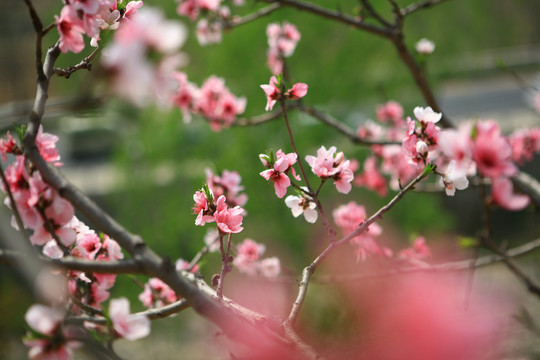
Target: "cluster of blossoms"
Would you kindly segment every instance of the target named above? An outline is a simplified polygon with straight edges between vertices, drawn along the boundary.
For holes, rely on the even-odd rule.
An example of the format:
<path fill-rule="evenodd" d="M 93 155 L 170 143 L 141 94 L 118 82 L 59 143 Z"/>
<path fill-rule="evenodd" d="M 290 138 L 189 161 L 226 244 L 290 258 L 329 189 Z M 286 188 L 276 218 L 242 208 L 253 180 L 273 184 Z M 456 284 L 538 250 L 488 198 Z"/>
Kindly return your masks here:
<path fill-rule="evenodd" d="M 5 172 L 7 182 L 14 201 L 13 205 L 7 196 L 5 204 L 18 212 L 24 227 L 33 231 L 29 239 L 33 245 L 41 246 L 42 253 L 48 257 L 56 259 L 69 255 L 76 258 L 95 261 L 113 261 L 124 258 L 119 244 L 104 234 L 98 234 L 75 217 L 73 206 L 42 180 L 41 175 L 24 156 L 22 150 L 13 137 L 8 133 L 5 138 L 0 139 L 0 154 L 3 161 L 8 161 L 7 154 L 15 156 L 14 162 L 8 165 Z M 32 331 L 24 342 L 30 347 L 29 357 L 33 359 L 55 358 L 70 359 L 72 350 L 80 345 L 74 338 L 75 329 L 62 325 L 66 311 L 37 304 L 29 309 L 25 317 Z M 109 290 L 115 284 L 116 274 L 88 273 L 71 270 L 66 273 L 67 279 L 67 289 L 71 297 L 69 308 L 71 314 L 79 314 L 85 310 L 83 304 L 101 309 L 101 303 L 109 298 Z M 116 336 L 120 336 L 132 340 L 138 339 L 149 334 L 149 322 L 147 318 L 129 316 L 129 303 L 125 300 L 127 304 L 110 301 L 109 316 Z M 43 159 L 56 166 L 61 166 L 60 157 L 56 148 L 57 136 L 43 132 L 40 126 L 36 138 L 36 144 Z M 18 227 L 17 223 L 12 219 L 13 226 Z M 7 192 L 6 188 L 2 185 L 2 191 Z"/>
<path fill-rule="evenodd" d="M 104 234 L 98 234 L 74 217 L 69 224 L 76 234 L 76 240 L 73 247 L 68 250 L 71 256 L 85 260 L 104 261 L 112 261 L 123 259 L 124 256 L 118 243 Z M 110 295 L 109 291 L 116 281 L 116 275 L 103 273 L 88 273 L 77 271 L 68 271 L 68 289 L 72 297 L 76 298 L 80 302 L 95 307 L 100 307 L 102 302 L 108 299 Z M 63 255 L 60 249 L 54 250 L 54 245 L 49 252 L 56 257 Z M 44 248 L 44 253 L 47 249 L 47 244 Z M 78 309 L 74 308 L 72 311 L 76 312 Z"/>
<path fill-rule="evenodd" d="M 351 189 L 351 182 L 354 180 L 354 176 L 350 160 L 345 159 L 343 152 L 336 153 L 337 149 L 333 146 L 327 150 L 323 145 L 317 152 L 317 156 L 307 155 L 305 159 L 310 166 L 314 174 L 321 178 L 323 180 L 332 179 L 338 192 L 345 194 L 349 193 Z"/>
<path fill-rule="evenodd" d="M 382 234 L 382 229 L 377 223 L 373 223 L 367 228 L 349 241 L 356 247 L 357 259 L 364 261 L 371 256 L 380 256 L 388 258 L 393 257 L 393 251 L 389 248 L 382 246 L 378 244 L 376 238 Z M 367 217 L 365 207 L 352 201 L 335 209 L 332 214 L 335 222 L 345 236 L 350 234 L 366 221 Z M 415 265 L 421 264 L 420 260 L 425 258 L 431 256 L 431 252 L 423 237 L 417 237 L 410 248 L 402 249 L 398 255 L 399 259 Z"/>
<path fill-rule="evenodd" d="M 5 138 L 0 140 L 0 152 L 3 160 L 7 161 L 7 154 L 12 154 L 16 156 L 14 163 L 8 165 L 5 171 L 6 180 L 15 203 L 11 203 L 9 197 L 5 197 L 5 203 L 13 212 L 16 208 L 22 220 L 24 227 L 33 231 L 30 240 L 33 245 L 46 245 L 46 249 L 50 245 L 69 247 L 74 243 L 76 238 L 75 231 L 68 226 L 74 215 L 74 210 L 71 204 L 60 196 L 58 192 L 44 182 L 39 172 L 33 169 L 22 154 L 22 150 L 17 144 L 15 140 L 8 132 Z M 43 132 L 41 125 L 36 138 L 36 143 L 42 157 L 48 162 L 60 167 L 60 157 L 56 149 L 57 136 Z M 12 216 L 12 225 L 18 229 L 18 224 Z M 7 190 L 2 183 L 2 190 L 7 194 Z M 62 244 L 56 244 L 57 239 Z"/>
<path fill-rule="evenodd" d="M 273 75 L 283 73 L 283 59 L 292 56 L 299 40 L 300 40 L 301 36 L 295 25 L 285 22 L 281 25 L 277 23 L 272 23 L 267 26 L 266 32 L 268 39 L 269 48 L 267 52 L 267 64 Z"/>
<path fill-rule="evenodd" d="M 203 226 L 207 223 L 211 222 L 215 222 L 218 228 L 221 233 L 240 233 L 243 229 L 242 225 L 244 209 L 238 205 L 231 207 L 227 205 L 225 195 L 221 195 L 214 201 L 214 196 L 206 184 L 205 187 L 194 194 L 194 198 L 195 204 L 193 208 L 193 213 L 198 215 L 194 223 L 198 226 Z"/>
<path fill-rule="evenodd" d="M 180 15 L 189 17 L 192 21 L 196 21 L 200 15 L 206 16 L 198 20 L 196 27 L 196 35 L 200 45 L 206 45 L 221 42 L 222 38 L 223 25 L 231 19 L 231 13 L 229 8 L 221 4 L 222 0 L 180 0 L 176 11 Z M 243 5 L 243 0 L 234 0 L 233 4 L 237 6 Z"/>
<path fill-rule="evenodd" d="M 244 112 L 246 105 L 246 97 L 239 98 L 232 94 L 225 85 L 225 81 L 220 77 L 212 76 L 205 80 L 201 88 L 197 88 L 195 84 L 189 82 L 185 73 L 175 72 L 173 75 L 177 84 L 176 90 L 172 96 L 172 103 L 181 110 L 183 114 L 184 122 L 190 122 L 192 113 L 206 118 L 209 122 L 211 129 L 215 131 L 220 131 L 222 127 L 228 127 L 234 123 L 238 115 Z"/>
<path fill-rule="evenodd" d="M 382 229 L 378 224 L 373 223 L 364 231 L 357 236 L 351 239 L 351 243 L 357 246 L 357 258 L 364 261 L 368 256 L 375 255 L 380 255 L 388 257 L 392 256 L 392 250 L 378 245 L 375 239 L 377 237 L 382 233 Z M 341 230 L 344 236 L 347 236 L 357 229 L 366 219 L 366 212 L 364 206 L 358 205 L 356 202 L 352 201 L 335 209 L 332 214 L 336 224 Z"/>
<path fill-rule="evenodd" d="M 179 301 L 181 298 L 165 283 L 161 279 L 153 277 L 148 280 L 144 287 L 143 292 L 139 294 L 139 299 L 142 303 L 142 304 L 148 308 L 158 308 Z M 189 263 L 179 258 L 176 262 L 176 271 L 187 270 L 196 273 L 200 269 L 197 264 L 190 269 Z"/>
<path fill-rule="evenodd" d="M 260 275 L 271 278 L 278 276 L 281 272 L 281 268 L 279 258 L 273 257 L 262 259 L 261 258 L 266 249 L 265 245 L 256 243 L 256 242 L 248 238 L 247 237 L 244 241 L 236 246 L 237 253 L 233 261 L 233 265 L 241 272 L 250 275 Z"/>
<path fill-rule="evenodd" d="M 248 198 L 246 194 L 240 194 L 240 192 L 244 190 L 244 187 L 240 185 L 241 181 L 241 177 L 238 172 L 235 171 L 223 170 L 221 176 L 214 174 L 210 169 L 206 169 L 206 182 L 210 191 L 213 193 L 214 197 L 218 198 L 222 195 L 225 196 L 230 206 L 244 206 L 247 202 Z"/>
<path fill-rule="evenodd" d="M 284 86 L 280 76 L 279 80 L 275 75 L 271 77 L 268 85 L 264 84 L 260 86 L 263 90 L 267 98 L 267 103 L 265 108 L 266 112 L 272 110 L 276 102 L 282 99 L 286 99 L 297 100 L 303 97 L 307 94 L 308 89 L 308 85 L 304 83 L 296 83 L 288 90 L 284 92 Z"/>
<path fill-rule="evenodd" d="M 296 174 L 295 170 L 293 166 L 296 162 L 298 157 L 296 153 L 285 154 L 280 148 L 275 154 L 271 151 L 267 154 L 260 154 L 259 157 L 263 165 L 269 169 L 260 173 L 261 176 L 274 184 L 275 193 L 278 198 L 283 198 L 287 192 L 287 188 L 291 185 L 291 181 L 288 175 L 290 173 L 295 180 L 300 181 L 300 176 Z"/>
<path fill-rule="evenodd" d="M 399 104 L 391 101 L 377 108 L 377 118 L 382 123 L 390 123 L 391 129 L 370 121 L 358 129 L 358 136 L 368 140 L 380 140 L 401 141 L 403 145 L 372 145 L 374 155 L 367 158 L 363 165 L 363 172 L 357 177 L 355 184 L 377 191 L 381 195 L 387 195 L 385 173 L 391 176 L 390 186 L 396 191 L 399 187 L 399 181 L 406 182 L 421 173 L 423 167 L 429 163 L 437 165 L 437 171 L 441 176 L 440 182 L 449 196 L 454 195 L 456 190 L 462 190 L 468 187 L 470 177 L 477 175 L 491 179 L 492 199 L 495 204 L 508 210 L 520 210 L 527 206 L 530 200 L 527 196 L 514 193 L 510 178 L 518 173 L 515 163 L 521 164 L 526 161 L 531 160 L 535 153 L 540 153 L 540 128 L 522 129 L 516 131 L 508 136 L 503 136 L 497 123 L 491 120 L 461 123 L 456 129 L 441 129 L 435 125 L 441 118 L 441 114 L 435 112 L 430 108 L 414 108 L 415 120 L 408 118 L 406 122 L 402 119 L 403 111 Z M 381 159 L 379 167 L 377 158 Z"/>
<path fill-rule="evenodd" d="M 82 346 L 81 340 L 86 335 L 75 327 L 63 324 L 67 314 L 63 309 L 39 304 L 34 304 L 26 311 L 25 318 L 30 330 L 24 340 L 25 345 L 29 347 L 28 355 L 29 359 L 57 359 L 68 360 L 72 358 L 72 351 Z M 103 328 L 104 331 L 110 331 L 112 337 L 120 337 L 133 341 L 146 337 L 150 332 L 150 320 L 144 315 L 130 314 L 130 308 L 129 301 L 125 298 L 118 298 L 110 301 L 108 314 L 111 324 L 111 329 L 107 329 L 103 326 L 98 326 L 91 323 L 84 323 L 88 327 L 97 330 Z"/>
<path fill-rule="evenodd" d="M 83 35 L 84 34 L 91 38 L 91 45 L 95 47 L 100 39 L 100 31 L 105 29 L 114 30 L 118 29 L 121 23 L 127 22 L 134 17 L 138 9 L 143 5 L 143 1 L 130 1 L 125 4 L 121 3 L 119 4 L 114 0 L 66 0 L 64 6 L 61 11 L 60 16 L 56 16 L 56 26 L 60 36 L 59 43 L 60 50 L 65 53 L 69 51 L 78 53 L 84 49 L 85 45 Z"/>
<path fill-rule="evenodd" d="M 186 62 L 185 55 L 178 51 L 187 38 L 187 29 L 179 22 L 166 19 L 160 10 L 152 8 L 143 8 L 131 20 L 123 23 L 114 36 L 114 41 L 103 50 L 102 63 L 111 75 L 115 92 L 127 100 L 139 106 L 145 105 L 151 100 L 160 104 L 169 104 L 169 99 L 175 88 L 175 82 L 172 76 L 173 71 Z"/>

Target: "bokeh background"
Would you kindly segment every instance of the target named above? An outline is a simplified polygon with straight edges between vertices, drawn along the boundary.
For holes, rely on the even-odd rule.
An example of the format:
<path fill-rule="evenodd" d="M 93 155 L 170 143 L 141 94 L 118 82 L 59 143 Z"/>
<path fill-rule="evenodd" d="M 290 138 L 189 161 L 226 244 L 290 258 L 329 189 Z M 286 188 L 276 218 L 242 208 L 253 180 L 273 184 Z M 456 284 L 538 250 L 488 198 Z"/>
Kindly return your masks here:
<path fill-rule="evenodd" d="M 235 241 L 249 237 L 268 246 L 266 256 L 280 256 L 285 276 L 295 277 L 326 241 L 322 224 L 309 225 L 302 219 L 293 219 L 289 210 L 259 174 L 263 169 L 257 155 L 269 149 L 291 150 L 282 120 L 254 127 L 236 127 L 213 133 L 206 122 L 197 118 L 189 125 L 183 123 L 180 111 L 154 107 L 136 108 L 111 96 L 97 60 L 92 72 L 78 71 L 70 79 L 54 78 L 44 122 L 45 130 L 59 135 L 65 174 L 131 231 L 140 234 L 151 247 L 173 259 L 190 259 L 203 245 L 204 228 L 196 228 L 191 210 L 193 193 L 203 185 L 205 167 L 219 173 L 224 169 L 239 171 L 248 199 L 244 230 Z M 174 1 L 145 1 L 146 5 L 162 7 L 169 18 L 181 21 L 189 27 L 190 36 L 183 49 L 190 61 L 182 70 L 199 86 L 211 74 L 224 78 L 231 92 L 249 99 L 245 117 L 262 114 L 266 100 L 258 85 L 269 82 L 270 73 L 266 66 L 266 26 L 271 22 L 286 20 L 296 25 L 303 36 L 293 56 L 287 61 L 293 80 L 310 84 L 305 103 L 323 109 L 353 128 L 375 117 L 375 106 L 390 99 L 403 103 L 407 115 L 425 103 L 389 41 L 297 10 L 284 9 L 224 34 L 223 43 L 200 48 L 194 35 L 194 24 L 176 14 Z M 405 40 L 411 48 L 423 36 L 437 43 L 435 51 L 427 60 L 427 74 L 445 113 L 456 122 L 473 118 L 495 118 L 507 132 L 516 126 L 539 125 L 540 117 L 531 104 L 531 90 L 515 77 L 515 73 L 531 87 L 540 86 L 540 2 L 533 0 L 455 0 L 411 15 L 405 22 Z M 458 245 L 458 236 L 475 237 L 480 219 L 478 195 L 472 188 L 448 200 L 444 194 L 418 192 L 406 197 L 381 223 L 384 229 L 383 240 L 397 249 L 406 247 L 414 236 L 422 235 L 433 245 L 441 243 L 451 246 L 453 259 L 465 255 Z M 24 120 L 35 93 L 34 32 L 23 0 L 3 0 L 0 8 L 0 127 L 5 130 Z M 119 354 L 138 359 L 150 347 L 159 359 L 174 358 L 178 354 L 168 348 L 182 343 L 187 359 L 221 358 L 203 345 L 198 331 L 215 333 L 209 325 L 189 312 L 174 319 L 156 321 L 151 339 L 130 347 L 121 341 Z M 0 265 L 0 357 L 17 358 L 25 354 L 19 339 L 25 332 L 21 319 L 32 300 L 14 269 Z M 349 158 L 363 161 L 368 150 L 353 144 L 315 120 L 293 112 L 291 119 L 299 151 L 305 155 L 315 153 L 318 147 L 336 145 Z M 347 326 L 340 310 L 339 291 L 328 293 L 326 284 L 310 287 L 309 301 L 301 319 L 306 328 L 341 337 Z M 520 213 L 494 212 L 495 240 L 514 246 L 540 236 L 538 212 L 530 209 Z M 338 195 L 329 185 L 321 195 L 328 210 L 351 200 L 365 205 L 370 214 L 389 200 L 355 187 L 349 196 Z M 130 277 L 120 277 L 112 296 L 129 296 L 135 310 L 143 309 L 136 297 L 141 290 Z M 45 25 L 52 22 L 62 7 L 61 1 L 41 0 L 34 3 Z M 211 253 L 202 264 L 202 273 L 208 278 L 219 269 L 219 257 Z M 349 12 L 359 4 L 354 1 L 317 1 L 320 5 Z M 80 54 L 61 55 L 58 66 L 73 65 L 92 51 L 89 47 Z M 233 8 L 233 13 L 246 14 L 263 5 L 249 0 L 243 8 Z M 389 2 L 376 0 L 373 5 L 391 20 Z M 540 178 L 538 157 L 523 169 Z M 58 37 L 54 29 L 44 41 L 52 45 Z M 253 281 L 233 272 L 231 278 L 249 283 Z M 8 221 L 2 222 L 2 236 L 9 236 Z M 496 271 L 485 276 L 514 280 Z M 295 281 L 289 281 L 285 292 L 289 297 Z M 536 256 L 529 256 L 524 263 L 534 264 Z M 336 256 L 353 257 L 347 251 Z M 411 1 L 397 1 L 404 6 Z M 2 216 L 9 220 L 6 210 Z"/>

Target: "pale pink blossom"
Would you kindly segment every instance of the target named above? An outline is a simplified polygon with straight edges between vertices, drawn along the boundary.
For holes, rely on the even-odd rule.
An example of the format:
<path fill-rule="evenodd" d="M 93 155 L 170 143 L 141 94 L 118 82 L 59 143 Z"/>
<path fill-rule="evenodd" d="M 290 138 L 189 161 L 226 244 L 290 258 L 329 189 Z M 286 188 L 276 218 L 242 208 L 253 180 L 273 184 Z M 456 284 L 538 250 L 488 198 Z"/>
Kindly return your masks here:
<path fill-rule="evenodd" d="M 425 238 L 422 236 L 418 236 L 415 240 L 412 247 L 400 251 L 398 258 L 405 260 L 420 260 L 431 256 L 431 251 L 425 242 Z"/>
<path fill-rule="evenodd" d="M 435 43 L 432 41 L 425 38 L 421 38 L 416 44 L 415 47 L 416 51 L 420 54 L 428 55 L 432 53 L 435 49 Z"/>
<path fill-rule="evenodd" d="M 277 23 L 268 24 L 266 33 L 267 33 L 269 49 L 276 49 L 280 56 L 289 57 L 293 54 L 297 44 L 301 37 L 300 33 L 294 25 L 287 22 L 284 22 L 282 27 Z"/>
<path fill-rule="evenodd" d="M 168 285 L 158 278 L 150 278 L 144 286 L 144 290 L 139 296 L 139 300 L 148 308 L 161 307 L 165 305 L 170 304 L 178 300 L 176 294 Z"/>
<path fill-rule="evenodd" d="M 297 217 L 303 214 L 306 221 L 310 223 L 315 223 L 318 217 L 317 206 L 315 202 L 303 196 L 297 196 L 289 195 L 285 200 L 285 204 L 290 208 L 294 217 Z"/>
<path fill-rule="evenodd" d="M 112 325 L 116 333 L 117 333 L 122 337 L 128 340 L 132 341 L 140 339 L 149 335 L 150 331 L 150 321 L 147 317 L 139 315 L 134 315 L 130 314 L 130 305 L 128 299 L 123 297 L 121 298 L 111 300 L 109 306 L 109 314 Z"/>
<path fill-rule="evenodd" d="M 222 26 L 220 22 L 210 22 L 205 18 L 199 20 L 196 26 L 196 33 L 197 39 L 200 45 L 205 46 L 211 44 L 220 43 L 222 40 Z"/>
<path fill-rule="evenodd" d="M 468 175 L 474 175 L 476 172 L 476 165 L 472 159 L 472 150 L 473 146 L 472 131 L 472 124 L 467 122 L 459 125 L 457 129 L 446 129 L 441 132 L 438 138 L 438 145 L 443 154 L 451 160 L 455 162 L 455 169 L 462 171 Z"/>
<path fill-rule="evenodd" d="M 239 206 L 237 206 L 230 208 L 227 206 L 225 196 L 223 195 L 217 199 L 216 204 L 216 210 L 214 213 L 214 219 L 219 229 L 223 233 L 240 233 L 243 229 L 242 224 L 243 218 L 242 213 L 244 213 L 244 209 Z"/>
<path fill-rule="evenodd" d="M 265 245 L 257 243 L 251 239 L 247 238 L 242 242 L 236 246 L 237 254 L 233 261 L 233 265 L 237 267 L 240 272 L 245 273 L 249 275 L 255 275 L 257 270 L 257 263 L 260 258 L 264 253 L 266 249 Z"/>
<path fill-rule="evenodd" d="M 275 257 L 271 257 L 263 259 L 257 263 L 257 269 L 259 273 L 268 278 L 275 278 L 280 274 L 281 270 L 281 264 L 279 258 Z"/>
<path fill-rule="evenodd" d="M 492 198 L 494 203 L 503 208 L 507 210 L 514 211 L 518 211 L 523 209 L 529 205 L 530 201 L 529 195 L 522 194 L 518 194 L 514 193 L 512 181 L 508 178 L 504 177 L 500 177 L 498 178 L 492 179 Z"/>
<path fill-rule="evenodd" d="M 458 168 L 455 160 L 451 160 L 447 167 L 443 177 L 440 178 L 440 183 L 445 189 L 447 196 L 454 196 L 456 190 L 463 190 L 468 187 L 469 183 L 465 169 Z"/>
<path fill-rule="evenodd" d="M 415 117 L 422 123 L 428 124 L 429 122 L 436 123 L 442 118 L 442 114 L 434 112 L 432 108 L 428 106 L 428 107 L 424 108 L 420 107 L 415 107 L 413 113 L 414 111 Z"/>

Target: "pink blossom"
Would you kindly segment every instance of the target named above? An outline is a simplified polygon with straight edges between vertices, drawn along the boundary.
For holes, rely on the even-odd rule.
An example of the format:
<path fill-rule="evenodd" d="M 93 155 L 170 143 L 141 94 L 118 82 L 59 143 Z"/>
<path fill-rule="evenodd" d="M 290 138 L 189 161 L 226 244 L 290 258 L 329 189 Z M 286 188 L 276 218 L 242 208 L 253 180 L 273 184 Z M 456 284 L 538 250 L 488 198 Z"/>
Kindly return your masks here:
<path fill-rule="evenodd" d="M 270 278 L 274 278 L 278 276 L 280 274 L 281 270 L 281 266 L 279 258 L 275 257 L 269 257 L 271 258 L 266 258 L 262 260 L 257 263 L 257 268 L 258 272 L 262 274 L 265 277 Z"/>
<path fill-rule="evenodd" d="M 233 261 L 233 265 L 237 267 L 241 273 L 245 273 L 250 275 L 254 275 L 257 270 L 257 263 L 260 257 L 262 256 L 266 249 L 265 245 L 257 243 L 251 239 L 247 238 L 240 244 L 236 246 L 237 254 Z"/>
<path fill-rule="evenodd" d="M 516 163 L 522 164 L 526 161 L 531 161 L 535 153 L 540 153 L 540 127 L 534 127 L 536 128 L 524 129 L 520 129 L 513 132 L 508 138 L 509 141 L 512 148 L 512 158 Z"/>
<path fill-rule="evenodd" d="M 273 75 L 270 79 L 270 80 L 268 85 L 264 84 L 259 86 L 263 89 L 267 98 L 267 103 L 265 108 L 266 112 L 272 110 L 276 102 L 281 96 L 281 92 L 279 88 L 277 87 L 278 83 L 277 78 Z"/>
<path fill-rule="evenodd" d="M 279 198 L 283 198 L 287 191 L 287 189 L 291 184 L 289 177 L 285 173 L 289 168 L 289 162 L 286 157 L 282 157 L 275 162 L 272 168 L 264 171 L 259 174 L 267 180 L 273 182 L 275 190 L 276 195 Z"/>
<path fill-rule="evenodd" d="M 301 36 L 296 27 L 292 24 L 284 22 L 282 27 L 277 23 L 268 24 L 267 28 L 268 44 L 271 49 L 276 49 L 279 55 L 285 57 L 289 57 L 293 54 L 297 44 L 301 37 Z"/>
<path fill-rule="evenodd" d="M 239 233 L 244 229 L 241 227 L 243 219 L 242 213 L 244 213 L 244 209 L 239 206 L 236 206 L 232 208 L 228 208 L 226 201 L 225 196 L 222 195 L 217 199 L 216 204 L 216 210 L 214 213 L 214 219 L 220 231 L 224 233 Z"/>
<path fill-rule="evenodd" d="M 200 45 L 204 46 L 210 44 L 219 43 L 222 39 L 222 27 L 221 23 L 217 22 L 210 22 L 204 18 L 198 21 L 196 28 L 196 33 L 197 39 Z"/>
<path fill-rule="evenodd" d="M 25 319 L 31 329 L 45 337 L 37 337 L 33 334 L 29 334 L 28 338 L 24 340 L 25 345 L 29 347 L 28 356 L 30 359 L 41 360 L 55 359 L 62 360 L 70 360 L 72 356 L 72 349 L 76 348 L 80 346 L 79 342 L 68 339 L 69 329 L 62 329 L 62 322 L 65 316 L 64 311 L 59 309 L 39 304 L 34 304 L 28 310 L 25 315 Z"/>
<path fill-rule="evenodd" d="M 144 286 L 144 290 L 139 296 L 139 300 L 148 308 L 161 307 L 165 305 L 170 304 L 178 300 L 176 294 L 168 285 L 158 278 L 150 278 L 148 282 Z"/>
<path fill-rule="evenodd" d="M 240 194 L 240 192 L 244 190 L 244 187 L 240 185 L 241 181 L 241 177 L 238 172 L 235 171 L 223 170 L 222 175 L 220 176 L 213 174 L 210 169 L 206 169 L 206 181 L 211 192 L 213 193 L 214 197 L 218 197 L 224 194 L 230 206 L 236 206 L 234 205 L 244 206 L 248 199 L 247 194 Z"/>
<path fill-rule="evenodd" d="M 13 137 L 10 135 L 9 131 L 8 131 L 5 138 L 0 139 L 0 155 L 2 159 L 3 162 L 7 161 L 7 154 L 10 153 L 19 153 L 20 151 Z"/>
<path fill-rule="evenodd" d="M 357 258 L 365 261 L 368 256 L 373 255 L 379 255 L 388 257 L 392 255 L 392 251 L 387 248 L 379 246 L 373 238 L 382 234 L 382 230 L 378 224 L 374 223 L 357 236 L 350 241 L 357 246 Z M 352 201 L 335 209 L 332 214 L 335 222 L 342 231 L 345 236 L 356 230 L 366 219 L 366 215 L 365 208 Z"/>
<path fill-rule="evenodd" d="M 76 9 L 72 6 L 66 4 L 61 11 L 60 17 L 56 16 L 56 24 L 60 37 L 59 44 L 60 50 L 64 53 L 71 51 L 78 54 L 85 47 L 84 40 L 82 35 L 85 31 L 77 15 Z"/>
<path fill-rule="evenodd" d="M 109 310 L 109 314 L 114 330 L 122 337 L 128 340 L 133 341 L 147 336 L 150 332 L 150 321 L 147 317 L 139 315 L 130 315 L 130 305 L 127 298 L 118 298 L 110 301 Z"/>
<path fill-rule="evenodd" d="M 204 226 L 206 223 L 214 221 L 213 214 L 210 208 L 213 200 L 212 199 L 208 199 L 206 193 L 203 191 L 197 191 L 193 197 L 195 204 L 193 208 L 193 213 L 198 215 L 194 223 L 198 226 Z"/>
<path fill-rule="evenodd" d="M 530 199 L 527 195 L 523 194 L 518 194 L 514 193 L 512 182 L 509 178 L 504 177 L 500 177 L 492 180 L 492 198 L 494 203 L 505 209 L 512 211 L 518 211 L 523 209 L 529 205 Z"/>
<path fill-rule="evenodd" d="M 464 172 L 468 175 L 474 175 L 476 172 L 476 165 L 472 159 L 472 150 L 473 146 L 472 133 L 472 127 L 470 123 L 463 123 L 458 126 L 458 129 L 446 129 L 441 132 L 438 139 L 438 145 L 443 154 L 451 160 L 455 162 L 456 169 Z"/>
<path fill-rule="evenodd" d="M 359 186 L 364 186 L 369 189 L 377 192 L 381 196 L 386 196 L 388 192 L 386 180 L 381 174 L 377 166 L 377 160 L 375 156 L 369 156 L 365 161 L 363 165 L 363 171 L 360 175 L 355 178 L 355 184 Z"/>
<path fill-rule="evenodd" d="M 351 190 L 351 183 L 354 179 L 354 175 L 350 167 L 350 161 L 345 159 L 343 152 L 336 153 L 337 150 L 335 146 L 330 147 L 328 150 L 323 146 L 317 150 L 317 157 L 310 155 L 306 155 L 306 160 L 311 167 L 314 174 L 322 178 L 323 179 L 332 178 L 336 187 L 339 192 L 346 194 Z"/>
<path fill-rule="evenodd" d="M 513 176 L 517 171 L 517 169 L 511 160 L 512 152 L 512 148 L 506 138 L 500 133 L 500 129 L 497 123 L 491 120 L 476 123 L 476 136 L 473 145 L 473 159 L 476 163 L 477 168 L 480 174 L 491 178 L 495 178 L 503 176 Z"/>
<path fill-rule="evenodd" d="M 291 99 L 291 100 L 295 100 L 299 99 L 303 97 L 307 94 L 308 89 L 308 85 L 304 83 L 295 83 L 292 87 L 291 89 L 286 92 L 285 96 Z"/>
<path fill-rule="evenodd" d="M 420 236 L 415 239 L 412 247 L 402 250 L 399 254 L 399 259 L 410 260 L 419 260 L 431 256 L 431 252 L 429 248 L 425 242 L 425 237 Z"/>
<path fill-rule="evenodd" d="M 382 105 L 378 105 L 376 109 L 376 115 L 378 120 L 383 123 L 392 122 L 396 124 L 403 122 L 403 115 L 404 113 L 403 108 L 398 102 L 390 101 Z"/>

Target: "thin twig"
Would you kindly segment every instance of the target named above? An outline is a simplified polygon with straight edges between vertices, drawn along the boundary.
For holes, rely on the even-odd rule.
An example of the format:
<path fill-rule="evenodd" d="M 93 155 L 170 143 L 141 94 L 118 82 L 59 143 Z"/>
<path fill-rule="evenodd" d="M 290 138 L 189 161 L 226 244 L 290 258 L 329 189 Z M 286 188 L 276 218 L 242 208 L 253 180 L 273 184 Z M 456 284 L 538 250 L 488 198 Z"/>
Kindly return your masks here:
<path fill-rule="evenodd" d="M 401 15 L 404 17 L 409 15 L 419 10 L 428 8 L 446 1 L 447 0 L 423 0 L 425 1 L 420 1 L 416 3 L 414 3 L 406 7 L 401 10 Z"/>
<path fill-rule="evenodd" d="M 369 0 L 361 0 L 361 1 L 365 8 L 371 16 L 372 16 L 378 21 L 385 27 L 389 28 L 393 26 L 387 21 L 377 12 L 375 10 L 372 6 Z"/>
<path fill-rule="evenodd" d="M 402 198 L 405 194 L 414 189 L 415 185 L 428 176 L 428 173 L 422 173 L 414 179 L 405 187 L 387 204 L 381 208 L 352 232 L 338 241 L 330 243 L 326 249 L 308 266 L 303 270 L 301 280 L 299 284 L 299 291 L 297 297 L 285 322 L 287 326 L 294 326 L 295 323 L 305 299 L 309 282 L 311 276 L 326 257 L 337 248 L 347 243 L 352 239 L 360 234 L 364 231 L 374 222 L 378 219 L 382 219 L 383 215 L 394 207 Z"/>
<path fill-rule="evenodd" d="M 273 112 L 267 113 L 260 115 L 248 118 L 241 118 L 236 120 L 231 126 L 249 126 L 260 125 L 278 118 L 282 115 L 280 111 L 275 111 Z"/>
<path fill-rule="evenodd" d="M 88 56 L 82 60 L 76 65 L 65 68 L 64 69 L 60 68 L 54 68 L 53 70 L 55 75 L 68 79 L 75 72 L 79 70 L 86 69 L 91 72 L 92 65 L 91 62 L 101 48 L 98 47 Z"/>
<path fill-rule="evenodd" d="M 223 28 L 227 30 L 236 27 L 249 23 L 270 14 L 281 7 L 281 4 L 277 3 L 273 3 L 252 13 L 241 17 L 237 16 L 234 17 L 230 20 L 223 20 Z"/>
<path fill-rule="evenodd" d="M 342 12 L 329 9 L 307 2 L 295 0 L 274 0 L 283 5 L 289 6 L 321 16 L 368 32 L 382 37 L 391 38 L 391 32 L 385 29 L 366 23 L 361 19 L 342 13 Z"/>
<path fill-rule="evenodd" d="M 290 107 L 293 109 L 297 109 L 317 119 L 335 129 L 339 132 L 344 135 L 348 138 L 353 142 L 357 144 L 364 145 L 399 145 L 402 143 L 395 141 L 389 141 L 369 140 L 358 137 L 356 133 L 351 129 L 338 120 L 331 116 L 312 107 L 305 106 L 301 104 Z"/>
<path fill-rule="evenodd" d="M 38 82 L 44 79 L 45 77 L 42 60 L 42 47 L 43 27 L 42 23 L 31 1 L 29 0 L 23 0 L 28 8 L 35 32 L 36 32 L 35 59 L 36 69 L 38 78 Z"/>

